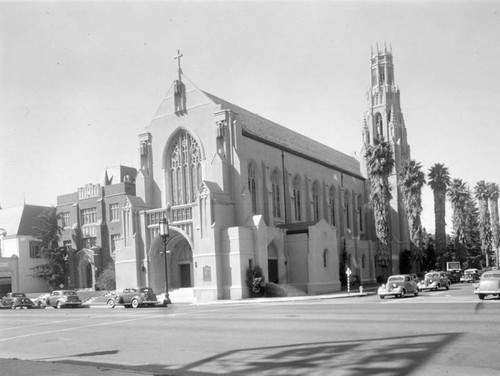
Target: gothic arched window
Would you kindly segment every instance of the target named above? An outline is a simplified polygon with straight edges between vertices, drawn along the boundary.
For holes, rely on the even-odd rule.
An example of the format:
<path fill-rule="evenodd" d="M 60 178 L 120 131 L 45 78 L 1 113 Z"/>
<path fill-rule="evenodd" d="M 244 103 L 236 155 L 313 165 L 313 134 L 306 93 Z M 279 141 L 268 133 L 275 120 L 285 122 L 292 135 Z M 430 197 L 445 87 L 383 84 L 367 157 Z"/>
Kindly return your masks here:
<path fill-rule="evenodd" d="M 280 174 L 278 170 L 275 170 L 271 176 L 272 192 L 273 217 L 277 218 L 281 218 L 280 197 Z"/>
<path fill-rule="evenodd" d="M 320 190 L 319 183 L 320 182 L 316 181 L 313 184 L 312 190 L 313 208 L 313 220 L 315 221 L 319 221 L 320 217 Z"/>
<path fill-rule="evenodd" d="M 363 196 L 359 195 L 357 201 L 358 206 L 357 210 L 358 214 L 358 220 L 359 232 L 363 232 L 363 221 L 362 202 L 362 197 Z"/>
<path fill-rule="evenodd" d="M 252 161 L 248 163 L 248 189 L 250 193 L 251 199 L 252 214 L 257 214 L 257 182 L 256 178 L 257 174 L 256 172 L 257 168 L 254 162 L 253 163 Z"/>
<path fill-rule="evenodd" d="M 335 216 L 335 189 L 333 186 L 330 188 L 329 195 L 329 217 L 331 225 L 334 226 L 336 225 Z"/>
<path fill-rule="evenodd" d="M 351 229 L 351 223 L 350 209 L 351 211 L 350 204 L 350 196 L 348 191 L 346 191 L 344 197 L 344 207 L 345 213 L 346 227 L 347 229 Z"/>
<path fill-rule="evenodd" d="M 294 205 L 294 217 L 296 221 L 300 221 L 302 220 L 301 211 L 301 181 L 299 176 L 297 175 L 294 180 L 293 183 Z"/>
<path fill-rule="evenodd" d="M 197 198 L 198 193 L 202 183 L 201 162 L 201 154 L 199 146 L 195 139 L 187 132 L 183 130 L 178 136 L 170 150 L 170 192 L 173 206 L 186 204 L 194 202 Z"/>

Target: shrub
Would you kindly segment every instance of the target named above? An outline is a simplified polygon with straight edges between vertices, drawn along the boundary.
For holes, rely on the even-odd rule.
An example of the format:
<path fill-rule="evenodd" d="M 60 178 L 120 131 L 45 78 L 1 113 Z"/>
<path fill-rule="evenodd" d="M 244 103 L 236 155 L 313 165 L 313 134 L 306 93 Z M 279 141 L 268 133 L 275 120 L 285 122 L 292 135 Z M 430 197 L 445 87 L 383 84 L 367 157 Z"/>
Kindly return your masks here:
<path fill-rule="evenodd" d="M 115 272 L 114 263 L 110 262 L 107 267 L 101 272 L 96 281 L 96 288 L 99 290 L 114 290 L 116 289 L 116 285 Z"/>
<path fill-rule="evenodd" d="M 262 271 L 260 267 L 256 266 L 256 267 L 247 269 L 247 277 L 246 282 L 249 289 L 251 295 L 256 296 L 262 296 L 265 292 L 265 280 Z"/>

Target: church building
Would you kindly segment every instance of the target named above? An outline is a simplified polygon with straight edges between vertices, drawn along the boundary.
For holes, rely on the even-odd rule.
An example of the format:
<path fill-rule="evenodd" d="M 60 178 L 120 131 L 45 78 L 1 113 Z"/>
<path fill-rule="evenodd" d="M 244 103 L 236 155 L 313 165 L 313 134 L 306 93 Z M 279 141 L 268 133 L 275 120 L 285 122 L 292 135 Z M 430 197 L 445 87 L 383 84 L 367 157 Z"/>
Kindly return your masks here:
<path fill-rule="evenodd" d="M 292 287 L 310 295 L 338 291 L 347 266 L 361 282 L 374 282 L 377 276 L 374 262 L 376 247 L 372 215 L 368 207 L 368 182 L 357 159 L 315 141 L 198 88 L 185 77 L 179 62 L 178 76 L 161 102 L 151 122 L 139 137 L 139 169 L 135 180 L 137 200 L 128 203 L 123 215 L 123 233 L 114 253 L 117 287 L 150 286 L 157 292 L 165 291 L 166 282 L 171 290 L 189 288 L 197 301 L 247 298 L 249 294 L 246 278 L 248 270 L 257 267 L 262 269 L 265 280 L 278 288 Z M 164 218 L 169 222 L 169 235 L 164 244 L 158 224 Z M 392 114 L 379 112 L 393 124 L 401 114 L 394 109 Z M 391 103 L 387 108 L 399 108 L 397 103 Z M 380 100 L 386 100 L 386 90 Z"/>

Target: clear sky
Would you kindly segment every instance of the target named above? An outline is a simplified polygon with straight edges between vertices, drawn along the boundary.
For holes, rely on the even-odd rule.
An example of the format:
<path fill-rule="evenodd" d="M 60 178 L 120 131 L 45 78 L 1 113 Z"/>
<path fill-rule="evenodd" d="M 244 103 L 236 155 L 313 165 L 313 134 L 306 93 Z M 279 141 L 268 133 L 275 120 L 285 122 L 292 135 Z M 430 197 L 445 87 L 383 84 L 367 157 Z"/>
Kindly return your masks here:
<path fill-rule="evenodd" d="M 71 193 L 88 183 L 100 183 L 105 168 L 121 164 L 139 167 L 138 136 L 150 122 L 176 74 L 176 50 L 181 49 L 183 73 L 200 88 L 350 155 L 361 150 L 361 126 L 369 83 L 370 47 L 392 46 L 395 68 L 395 80 L 401 91 L 401 102 L 413 158 L 422 163 L 426 172 L 435 163 L 445 163 L 453 178 L 462 178 L 472 187 L 480 180 L 499 183 L 498 148 L 500 137 L 500 1 L 180 1 L 8 2 L 0 1 L 0 205 L 5 208 L 23 204 L 55 205 L 57 195 Z M 433 203 L 431 190 L 425 187 L 423 223 L 429 231 L 434 230 Z"/>

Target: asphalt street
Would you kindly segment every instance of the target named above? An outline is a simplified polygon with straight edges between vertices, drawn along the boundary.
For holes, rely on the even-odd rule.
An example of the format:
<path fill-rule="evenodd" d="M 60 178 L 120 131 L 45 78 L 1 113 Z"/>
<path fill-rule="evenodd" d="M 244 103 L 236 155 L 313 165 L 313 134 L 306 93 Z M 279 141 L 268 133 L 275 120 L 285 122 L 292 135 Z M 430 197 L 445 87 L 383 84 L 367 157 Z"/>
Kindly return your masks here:
<path fill-rule="evenodd" d="M 86 309 L 0 310 L 0 351 L 2 375 L 100 375 L 258 375 L 471 375 L 500 375 L 498 328 L 500 321 L 500 300 L 489 298 L 481 302 L 474 294 L 472 285 L 453 285 L 450 290 L 425 292 L 416 297 L 380 299 L 375 295 L 360 297 L 356 295 L 341 299 L 337 298 L 298 300 L 262 299 L 237 303 L 223 302 L 202 305 L 174 304 L 167 308 L 111 309 L 103 306 Z"/>

